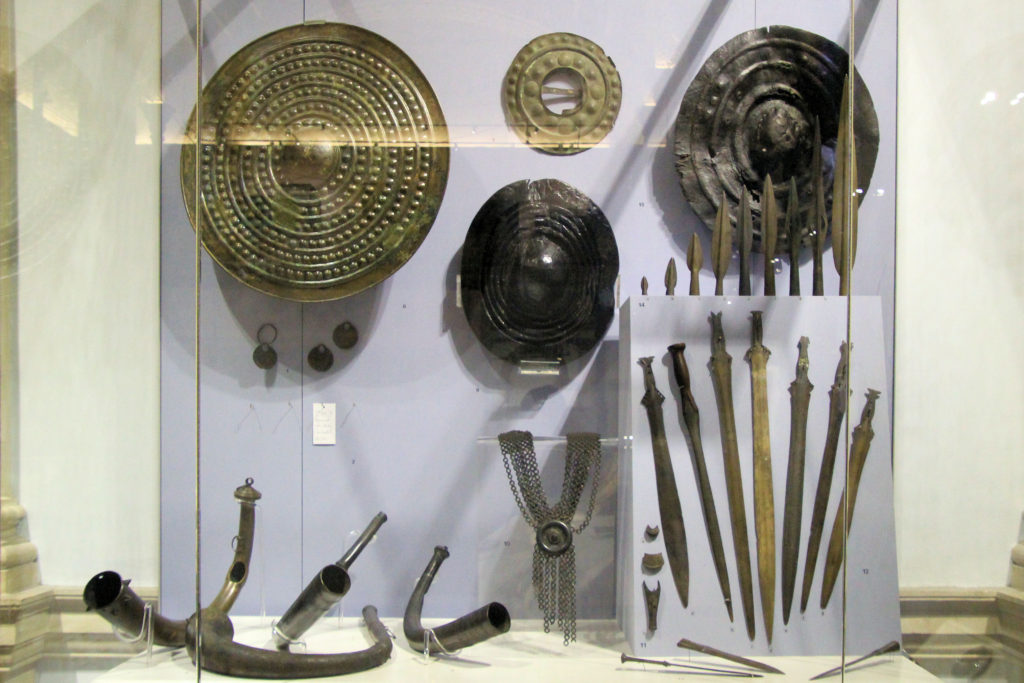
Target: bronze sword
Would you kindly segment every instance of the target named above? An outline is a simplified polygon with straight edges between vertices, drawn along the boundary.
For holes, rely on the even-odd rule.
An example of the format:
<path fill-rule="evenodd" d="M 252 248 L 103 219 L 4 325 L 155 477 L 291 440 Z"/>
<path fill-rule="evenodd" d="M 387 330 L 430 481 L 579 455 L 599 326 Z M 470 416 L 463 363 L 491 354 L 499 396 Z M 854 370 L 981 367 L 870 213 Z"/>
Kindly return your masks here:
<path fill-rule="evenodd" d="M 778 229 L 777 214 L 777 204 L 774 192 L 774 188 L 770 174 L 765 179 L 762 194 L 761 203 L 762 213 L 761 238 L 764 260 L 764 296 L 776 296 L 774 261 L 777 240 Z"/>
<path fill-rule="evenodd" d="M 709 320 L 712 326 L 712 353 L 709 364 L 716 401 L 719 419 L 728 499 L 741 596 L 748 637 L 753 641 L 755 632 L 751 569 L 749 554 L 749 547 L 744 500 L 732 395 L 731 356 L 727 353 L 721 319 L 721 313 L 712 313 Z"/>
<path fill-rule="evenodd" d="M 801 337 L 798 346 L 798 359 L 796 367 L 796 377 L 789 387 L 791 398 L 791 422 L 789 456 L 787 473 L 783 527 L 782 554 L 782 604 L 784 624 L 788 624 L 794 591 L 798 562 L 803 500 L 806 434 L 809 401 L 813 387 L 808 378 L 809 361 L 807 353 L 809 342 L 808 337 Z"/>
<path fill-rule="evenodd" d="M 766 365 L 770 352 L 762 343 L 762 312 L 755 310 L 752 314 L 752 344 L 745 357 L 749 364 L 752 392 L 753 476 L 755 529 L 759 584 L 767 641 L 771 644 L 773 631 L 775 580 L 775 528 L 770 439 L 766 378 Z"/>
<path fill-rule="evenodd" d="M 686 432 L 693 452 L 695 469 L 700 495 L 700 500 L 710 543 L 714 565 L 725 603 L 730 621 L 734 621 L 730 587 L 722 539 L 714 501 L 713 492 L 708 475 L 702 444 L 699 411 L 690 388 L 690 375 L 684 355 L 685 343 L 677 343 L 667 348 L 672 357 L 675 378 L 680 394 L 680 407 Z"/>
<path fill-rule="evenodd" d="M 674 584 L 684 609 L 688 604 L 688 594 L 689 572 L 685 532 L 680 502 L 666 436 L 662 410 L 664 396 L 656 389 L 652 366 L 653 357 L 644 357 L 638 360 L 643 369 L 645 389 L 641 402 L 646 409 L 651 435 L 657 496 L 665 547 Z"/>
<path fill-rule="evenodd" d="M 845 541 L 850 529 L 859 485 L 866 459 L 874 434 L 871 425 L 875 409 L 875 402 L 881 393 L 869 388 L 866 395 L 866 401 L 858 426 L 854 428 L 850 451 L 847 484 L 840 500 L 827 550 L 820 606 L 824 610 L 829 601 L 844 558 Z"/>
<path fill-rule="evenodd" d="M 750 193 L 744 185 L 741 197 L 739 220 L 739 234 L 740 272 L 739 295 L 744 296 L 751 296 L 750 254 L 752 250 L 753 224 L 750 206 Z"/>
<path fill-rule="evenodd" d="M 813 276 L 812 293 L 815 297 L 824 295 L 823 284 L 823 252 L 827 235 L 827 226 L 824 195 L 824 186 L 821 145 L 820 123 L 816 116 L 815 123 L 811 170 L 814 181 L 813 187 L 814 195 L 808 215 L 808 226 L 813 248 Z"/>
<path fill-rule="evenodd" d="M 840 347 L 840 359 L 836 369 L 834 381 L 829 391 L 829 415 L 825 444 L 812 513 L 805 564 L 801 598 L 801 612 L 805 611 L 809 597 L 824 524 L 825 515 L 831 486 L 841 424 L 846 411 L 848 396 L 848 344 L 844 341 Z"/>

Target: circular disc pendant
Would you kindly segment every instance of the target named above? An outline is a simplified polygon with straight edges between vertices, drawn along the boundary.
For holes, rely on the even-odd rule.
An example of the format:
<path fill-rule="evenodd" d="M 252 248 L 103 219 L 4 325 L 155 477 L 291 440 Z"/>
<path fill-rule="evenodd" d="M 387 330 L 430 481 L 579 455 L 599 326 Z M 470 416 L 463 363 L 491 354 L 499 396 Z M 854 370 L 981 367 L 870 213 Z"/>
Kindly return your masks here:
<path fill-rule="evenodd" d="M 675 141 L 676 164 L 685 198 L 709 228 L 713 228 L 717 210 L 725 191 L 731 223 L 738 226 L 739 206 L 744 186 L 751 192 L 755 250 L 761 251 L 760 229 L 761 194 L 766 175 L 772 176 L 779 206 L 786 206 L 789 178 L 796 178 L 800 208 L 797 221 L 805 244 L 810 244 L 806 215 L 814 202 L 815 180 L 811 167 L 815 120 L 820 124 L 826 210 L 830 212 L 834 155 L 844 79 L 847 72 L 848 54 L 840 46 L 817 34 L 787 26 L 771 26 L 741 33 L 717 49 L 704 63 L 685 94 L 676 120 Z M 855 71 L 853 104 L 858 186 L 868 188 L 879 146 L 878 120 L 866 85 Z M 788 251 L 788 235 L 780 231 L 777 252 Z"/>
<path fill-rule="evenodd" d="M 202 244 L 215 260 L 242 283 L 271 295 L 299 301 L 324 301 L 356 294 L 390 276 L 412 256 L 431 227 L 443 196 L 449 165 L 447 129 L 438 101 L 421 71 L 399 48 L 377 34 L 350 25 L 325 23 L 289 27 L 261 37 L 231 56 L 209 81 L 202 94 L 199 181 Z M 181 182 L 189 217 L 195 227 L 196 145 L 182 145 Z M 196 140 L 195 110 L 185 138 Z"/>
<path fill-rule="evenodd" d="M 542 525 L 536 532 L 536 542 L 538 546 L 544 553 L 554 556 L 560 555 L 567 551 L 572 545 L 572 531 L 565 522 L 558 520 L 552 520 Z"/>
<path fill-rule="evenodd" d="M 516 364 L 521 361 L 566 362 L 583 355 L 600 341 L 611 322 L 614 311 L 614 285 L 619 266 L 617 246 L 610 225 L 598 206 L 576 189 L 555 179 L 533 181 L 521 180 L 506 186 L 490 197 L 474 218 L 463 246 L 461 266 L 461 294 L 465 315 L 476 337 L 495 355 Z"/>
<path fill-rule="evenodd" d="M 613 127 L 621 101 L 621 81 L 614 64 L 598 45 L 580 36 L 569 33 L 552 33 L 535 38 L 520 50 L 506 74 L 503 91 L 508 123 L 525 143 L 547 153 L 562 155 L 576 154 L 592 147 L 601 141 Z"/>

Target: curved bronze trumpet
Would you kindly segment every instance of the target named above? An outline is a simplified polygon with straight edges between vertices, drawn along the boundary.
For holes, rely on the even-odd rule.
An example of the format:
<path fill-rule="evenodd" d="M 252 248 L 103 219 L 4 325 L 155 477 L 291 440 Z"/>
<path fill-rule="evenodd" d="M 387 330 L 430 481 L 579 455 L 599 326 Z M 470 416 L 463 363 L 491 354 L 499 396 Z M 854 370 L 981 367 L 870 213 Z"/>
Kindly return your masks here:
<path fill-rule="evenodd" d="M 141 634 L 144 625 L 145 603 L 129 586 L 131 580 L 123 580 L 117 572 L 107 571 L 96 574 L 87 584 L 82 595 L 88 610 L 94 610 L 116 628 L 131 634 Z M 261 497 L 260 492 L 252 487 L 253 479 L 247 478 L 243 486 L 236 488 L 234 495 L 240 504 L 240 517 L 234 557 L 222 587 L 209 606 L 209 610 L 225 614 L 230 610 L 247 579 L 255 529 L 255 504 Z M 155 644 L 165 646 L 179 647 L 186 644 L 186 621 L 167 619 L 153 610 L 152 617 Z"/>
<path fill-rule="evenodd" d="M 476 610 L 427 632 L 421 626 L 421 615 L 423 600 L 441 564 L 450 555 L 446 546 L 436 546 L 432 557 L 418 581 L 410 597 L 404 616 L 403 629 L 409 645 L 418 652 L 434 653 L 431 641 L 443 652 L 452 652 L 478 643 L 509 630 L 511 623 L 507 607 L 497 602 L 492 602 Z"/>
<path fill-rule="evenodd" d="M 202 637 L 198 638 L 195 615 L 189 619 L 185 645 L 194 664 L 197 659 L 198 648 L 200 668 L 211 672 L 234 676 L 267 679 L 288 679 L 330 676 L 359 672 L 380 666 L 390 658 L 392 644 L 387 630 L 379 620 L 375 606 L 368 605 L 363 608 L 363 617 L 374 641 L 370 647 L 355 652 L 325 655 L 310 654 L 304 655 L 246 646 L 233 641 L 234 629 L 226 614 L 204 610 L 201 627 Z"/>
<path fill-rule="evenodd" d="M 345 554 L 334 564 L 325 566 L 309 583 L 273 627 L 273 637 L 278 648 L 284 649 L 301 637 L 303 633 L 338 602 L 348 591 L 351 585 L 351 581 L 347 571 L 362 551 L 370 542 L 387 518 L 385 512 L 379 512 Z"/>

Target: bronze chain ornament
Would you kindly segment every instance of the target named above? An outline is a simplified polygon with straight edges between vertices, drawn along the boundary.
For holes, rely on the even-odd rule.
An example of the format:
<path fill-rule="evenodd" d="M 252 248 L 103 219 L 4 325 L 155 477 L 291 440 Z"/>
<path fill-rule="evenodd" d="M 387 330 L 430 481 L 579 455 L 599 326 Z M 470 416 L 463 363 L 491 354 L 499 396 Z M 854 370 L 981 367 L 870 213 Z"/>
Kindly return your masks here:
<path fill-rule="evenodd" d="M 572 536 L 580 533 L 589 525 L 595 505 L 600 472 L 600 444 L 598 435 L 593 433 L 576 433 L 568 435 L 563 483 L 560 498 L 554 506 L 549 506 L 542 484 L 531 432 L 511 431 L 498 436 L 506 473 L 514 498 L 526 522 L 537 531 L 533 559 L 533 583 L 540 608 L 544 615 L 544 629 L 547 633 L 555 622 L 563 632 L 565 646 L 576 639 L 575 551 Z M 577 526 L 572 526 L 572 520 L 588 480 L 592 480 L 591 493 L 583 521 Z"/>

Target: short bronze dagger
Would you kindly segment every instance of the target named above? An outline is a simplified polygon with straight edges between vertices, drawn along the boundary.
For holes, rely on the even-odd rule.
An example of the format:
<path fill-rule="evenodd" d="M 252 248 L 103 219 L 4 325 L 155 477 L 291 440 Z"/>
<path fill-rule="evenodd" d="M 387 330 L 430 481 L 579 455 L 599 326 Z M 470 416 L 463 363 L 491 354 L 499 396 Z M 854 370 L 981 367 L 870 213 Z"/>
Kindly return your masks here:
<path fill-rule="evenodd" d="M 764 263 L 764 296 L 776 296 L 774 261 L 774 256 L 776 251 L 778 228 L 777 205 L 773 184 L 770 175 L 767 175 L 764 183 L 761 201 L 762 218 L 761 231 L 761 241 L 763 249 Z"/>
<path fill-rule="evenodd" d="M 798 560 L 803 500 L 806 433 L 809 401 L 813 387 L 808 378 L 809 361 L 807 351 L 810 339 L 801 337 L 798 346 L 798 359 L 796 367 L 796 376 L 789 388 L 791 399 L 791 423 L 783 524 L 782 557 L 782 597 L 783 623 L 788 624 L 794 591 Z"/>
<path fill-rule="evenodd" d="M 796 179 L 791 177 L 789 183 L 785 223 L 789 249 L 790 281 L 789 296 L 796 296 L 800 294 L 799 259 L 802 235 L 798 224 L 799 218 L 799 203 Z"/>
<path fill-rule="evenodd" d="M 701 243 L 696 233 L 692 233 L 687 254 L 687 266 L 690 274 L 689 291 L 689 295 L 700 295 L 699 272 L 703 265 L 703 256 Z"/>
<path fill-rule="evenodd" d="M 816 116 L 815 120 L 814 139 L 812 154 L 812 168 L 811 172 L 814 179 L 813 190 L 814 194 L 808 216 L 808 230 L 813 244 L 813 276 L 812 293 L 815 297 L 824 295 L 823 280 L 823 254 L 827 233 L 827 226 L 824 193 L 823 165 L 822 161 L 820 123 Z"/>
<path fill-rule="evenodd" d="M 690 375 L 684 354 L 685 342 L 671 345 L 668 350 L 672 358 L 675 379 L 680 393 L 680 407 L 685 429 L 693 454 L 694 467 L 700 494 L 700 499 L 716 572 L 730 621 L 734 621 L 730 587 L 722 539 L 714 501 L 713 491 L 708 474 L 702 445 L 699 411 L 690 388 Z"/>
<path fill-rule="evenodd" d="M 656 387 L 652 367 L 653 357 L 645 357 L 638 360 L 643 369 L 645 392 L 641 400 L 647 414 L 651 436 L 657 497 L 665 547 L 674 584 L 684 609 L 688 604 L 688 594 L 689 572 L 686 539 L 680 500 L 676 484 L 665 431 L 662 408 L 664 397 Z"/>
<path fill-rule="evenodd" d="M 875 402 L 881 394 L 876 390 L 868 389 L 859 424 L 854 428 L 850 450 L 847 484 L 839 504 L 827 550 L 820 606 L 823 610 L 829 602 L 844 557 L 844 545 L 851 526 L 859 485 L 866 459 L 874 434 L 871 424 L 875 409 Z"/>
<path fill-rule="evenodd" d="M 767 641 L 771 644 L 773 631 L 775 582 L 775 526 L 766 373 L 767 360 L 771 353 L 762 343 L 762 312 L 755 310 L 752 314 L 752 345 L 745 355 L 750 367 L 752 402 L 753 474 L 755 528 L 759 584 Z"/>
<path fill-rule="evenodd" d="M 750 205 L 750 194 L 745 185 L 741 197 L 739 221 L 740 282 L 739 287 L 739 295 L 748 296 L 752 295 L 751 286 L 750 259 L 753 241 L 753 223 Z"/>
<path fill-rule="evenodd" d="M 836 369 L 834 381 L 829 391 L 829 412 L 826 438 L 813 507 L 805 563 L 801 597 L 801 612 L 805 611 L 809 597 L 821 539 L 831 486 L 841 425 L 846 411 L 848 386 L 848 344 L 844 341 L 840 347 L 840 359 Z"/>
<path fill-rule="evenodd" d="M 731 258 L 732 241 L 731 230 L 731 224 L 729 220 L 727 208 L 727 198 L 724 192 L 719 205 L 712 237 L 712 265 L 716 280 L 715 294 L 721 296 L 724 292 L 724 280 Z"/>
<path fill-rule="evenodd" d="M 747 528 L 732 392 L 731 357 L 726 350 L 724 333 L 720 313 L 712 313 L 709 320 L 712 326 L 712 353 L 709 364 L 718 412 L 732 531 L 741 596 L 748 637 L 753 641 L 755 633 L 752 581 Z"/>

